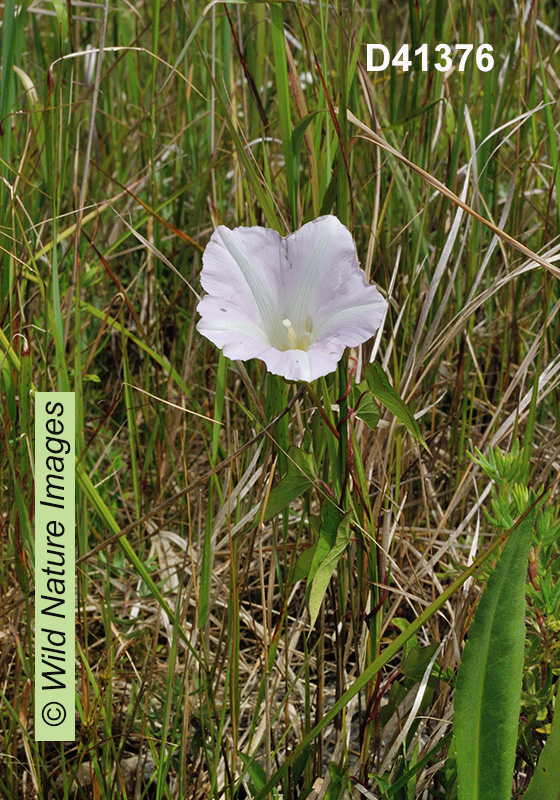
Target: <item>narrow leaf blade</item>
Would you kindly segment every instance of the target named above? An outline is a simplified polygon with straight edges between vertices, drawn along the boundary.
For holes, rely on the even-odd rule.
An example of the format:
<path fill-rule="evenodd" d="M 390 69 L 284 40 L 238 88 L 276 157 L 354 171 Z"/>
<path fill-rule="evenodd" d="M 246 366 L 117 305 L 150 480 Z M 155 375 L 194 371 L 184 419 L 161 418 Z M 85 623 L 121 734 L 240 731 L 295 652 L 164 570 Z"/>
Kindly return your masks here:
<path fill-rule="evenodd" d="M 511 795 L 520 706 L 525 634 L 525 581 L 534 514 L 529 514 L 511 535 L 481 597 L 469 634 L 458 673 L 455 697 L 454 727 L 458 780 L 458 800 L 510 800 Z"/>
<path fill-rule="evenodd" d="M 557 691 L 555 708 L 551 732 L 538 760 L 538 764 L 527 791 L 524 796 L 524 800 L 560 800 L 560 697 Z"/>

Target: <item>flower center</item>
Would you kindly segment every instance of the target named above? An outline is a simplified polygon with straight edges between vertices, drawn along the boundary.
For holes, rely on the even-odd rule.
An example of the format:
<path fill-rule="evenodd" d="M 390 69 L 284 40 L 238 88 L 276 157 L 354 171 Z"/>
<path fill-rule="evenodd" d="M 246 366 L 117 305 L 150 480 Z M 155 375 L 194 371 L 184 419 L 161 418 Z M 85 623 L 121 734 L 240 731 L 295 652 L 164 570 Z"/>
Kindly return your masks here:
<path fill-rule="evenodd" d="M 286 330 L 286 337 L 287 341 L 285 344 L 284 350 L 291 349 L 297 349 L 307 351 L 311 344 L 311 335 L 313 328 L 312 321 L 310 315 L 307 315 L 305 322 L 305 330 L 296 329 L 289 318 L 282 319 L 282 324 Z"/>

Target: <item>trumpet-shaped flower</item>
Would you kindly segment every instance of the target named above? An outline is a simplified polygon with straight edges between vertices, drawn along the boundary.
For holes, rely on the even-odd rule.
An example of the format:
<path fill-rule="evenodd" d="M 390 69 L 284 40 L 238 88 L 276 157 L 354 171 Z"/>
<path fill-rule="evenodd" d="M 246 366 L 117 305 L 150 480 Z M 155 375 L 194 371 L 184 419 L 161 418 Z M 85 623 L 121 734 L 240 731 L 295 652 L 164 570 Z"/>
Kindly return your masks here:
<path fill-rule="evenodd" d="M 284 238 L 272 229 L 257 227 L 239 227 L 232 230 L 220 225 L 213 234 L 204 252 L 201 283 L 207 293 L 197 306 L 201 317 L 197 326 L 199 331 L 221 349 L 231 359 L 263 359 L 269 371 L 290 380 L 311 381 L 334 371 L 346 346 L 357 346 L 370 338 L 381 325 L 388 304 L 375 287 L 368 284 L 359 266 L 354 242 L 348 229 L 334 216 L 321 216 Z"/>

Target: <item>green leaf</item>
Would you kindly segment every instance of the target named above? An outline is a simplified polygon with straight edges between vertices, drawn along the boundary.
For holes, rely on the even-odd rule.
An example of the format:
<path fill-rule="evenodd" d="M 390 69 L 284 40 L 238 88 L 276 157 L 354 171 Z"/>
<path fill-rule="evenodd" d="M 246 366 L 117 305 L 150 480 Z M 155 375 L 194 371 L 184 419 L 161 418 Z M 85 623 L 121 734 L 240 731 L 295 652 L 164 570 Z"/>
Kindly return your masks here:
<path fill-rule="evenodd" d="M 310 574 L 310 572 L 316 550 L 316 546 L 311 546 L 303 551 L 298 557 L 294 570 L 293 579 L 293 583 L 307 579 Z"/>
<path fill-rule="evenodd" d="M 353 408 L 357 407 L 356 416 L 363 421 L 372 431 L 376 428 L 380 418 L 380 409 L 374 398 L 373 393 L 369 390 L 367 382 L 365 380 L 358 384 L 353 386 L 350 395 L 350 403 Z"/>
<path fill-rule="evenodd" d="M 516 748 L 520 708 L 525 636 L 525 583 L 534 517 L 533 512 L 521 521 L 510 537 L 480 599 L 458 671 L 455 698 L 454 724 L 459 800 L 510 800 Z"/>
<path fill-rule="evenodd" d="M 314 465 L 313 456 L 292 445 L 288 451 L 288 465 L 286 474 L 281 480 L 271 491 L 269 496 L 265 514 L 264 521 L 268 521 L 289 506 L 292 501 L 303 494 L 313 483 Z"/>
<path fill-rule="evenodd" d="M 559 694 L 557 691 L 554 715 L 550 734 L 538 760 L 538 764 L 527 791 L 524 796 L 524 800 L 560 800 L 560 725 Z"/>
<path fill-rule="evenodd" d="M 266 773 L 262 765 L 257 762 L 251 757 L 243 753 L 238 751 L 238 755 L 249 775 L 250 781 L 247 783 L 252 796 L 255 796 L 258 791 L 266 784 Z"/>
<path fill-rule="evenodd" d="M 335 762 L 332 762 L 327 766 L 330 774 L 331 780 L 325 795 L 325 800 L 338 800 L 343 794 L 347 788 L 347 784 L 345 780 L 345 773 L 339 768 Z"/>
<path fill-rule="evenodd" d="M 313 751 L 313 747 L 309 747 L 303 751 L 294 764 L 293 773 L 293 780 L 295 785 L 297 785 L 300 779 L 303 774 L 305 767 Z"/>
<path fill-rule="evenodd" d="M 449 743 L 449 747 L 448 754 L 445 760 L 445 769 L 450 759 L 449 753 L 451 753 L 453 744 L 451 734 L 449 731 L 422 759 L 414 762 L 406 772 L 392 783 L 377 776 L 375 777 L 380 789 L 384 792 L 383 797 L 392 798 L 397 798 L 401 790 L 408 785 L 423 768 L 435 760 L 435 755 Z M 456 800 L 456 794 L 446 786 L 445 800 Z"/>
<path fill-rule="evenodd" d="M 375 780 L 379 789 L 382 793 L 383 798 L 389 795 L 389 791 L 391 788 L 391 781 L 386 777 L 380 775 L 374 774 L 373 777 Z"/>
<path fill-rule="evenodd" d="M 401 670 L 405 677 L 409 678 L 417 682 L 421 681 L 430 661 L 439 646 L 436 642 L 423 647 L 413 647 L 403 660 Z"/>
<path fill-rule="evenodd" d="M 322 519 L 321 532 L 312 566 L 308 583 L 309 611 L 311 619 L 311 628 L 315 624 L 323 598 L 339 561 L 346 549 L 349 541 L 350 529 L 350 522 L 348 513 L 341 517 L 339 510 L 326 501 L 322 509 L 328 511 Z M 339 520 L 332 524 L 335 519 L 334 511 Z"/>
<path fill-rule="evenodd" d="M 321 518 L 319 523 L 318 538 L 314 550 L 313 559 L 308 574 L 309 581 L 311 581 L 323 559 L 330 551 L 336 541 L 337 532 L 341 517 L 338 507 L 332 503 L 326 500 L 323 504 L 321 510 Z M 313 527 L 317 526 L 318 519 L 316 516 L 312 522 Z"/>
<path fill-rule="evenodd" d="M 366 365 L 365 374 L 367 383 L 373 394 L 384 406 L 390 410 L 399 421 L 403 423 L 406 427 L 427 451 L 429 449 L 420 432 L 419 427 L 410 410 L 391 386 L 387 378 L 379 364 L 375 363 Z"/>

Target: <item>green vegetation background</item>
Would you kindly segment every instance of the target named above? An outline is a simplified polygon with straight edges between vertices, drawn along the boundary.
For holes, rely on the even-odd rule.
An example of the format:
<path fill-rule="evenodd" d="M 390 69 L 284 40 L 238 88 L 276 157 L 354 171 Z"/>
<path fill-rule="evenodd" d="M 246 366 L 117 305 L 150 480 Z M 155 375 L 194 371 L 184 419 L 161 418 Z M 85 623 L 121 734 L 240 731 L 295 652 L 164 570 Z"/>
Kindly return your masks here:
<path fill-rule="evenodd" d="M 482 512 L 489 482 L 466 452 L 522 441 L 528 483 L 558 492 L 560 432 L 558 277 L 533 262 L 402 161 L 373 143 L 346 111 L 526 248 L 554 262 L 558 251 L 558 120 L 560 13 L 555 3 L 387 2 L 200 3 L 196 2 L 35 3 L 6 0 L 0 34 L 0 549 L 0 794 L 4 797 L 243 797 L 258 790 L 347 688 L 491 541 L 492 527 Z M 285 233 L 324 213 L 335 213 L 352 230 L 363 268 L 389 299 L 389 313 L 376 357 L 415 416 L 430 452 L 421 452 L 407 430 L 384 411 L 375 431 L 356 420 L 356 451 L 371 513 L 353 518 L 358 527 L 324 602 L 316 627 L 310 632 L 299 557 L 316 536 L 318 485 L 285 514 L 261 524 L 275 453 L 265 435 L 236 455 L 295 391 L 269 379 L 260 363 L 231 364 L 194 330 L 201 254 L 215 225 L 267 225 Z M 454 675 L 478 591 L 474 582 L 467 593 L 458 590 L 331 724 L 323 727 L 277 785 L 283 797 L 342 797 L 357 784 L 395 798 L 456 797 L 455 761 L 449 744 Z M 37 744 L 33 738 L 33 390 L 77 392 L 78 526 L 77 688 L 80 738 L 75 744 Z M 523 692 L 513 792 L 521 797 L 549 734 L 558 661 L 557 546 L 533 554 Z M 400 68 L 367 73 L 365 43 L 434 48 L 439 43 L 491 43 L 495 68 L 481 73 L 471 57 L 463 72 Z M 282 428 L 280 445 L 308 445 L 318 416 L 306 394 Z M 342 393 L 333 375 L 318 392 L 327 409 Z M 329 457 L 323 453 L 316 479 L 329 480 Z M 437 650 L 437 675 L 425 672 Z M 362 366 L 371 355 L 371 344 L 359 356 Z"/>

